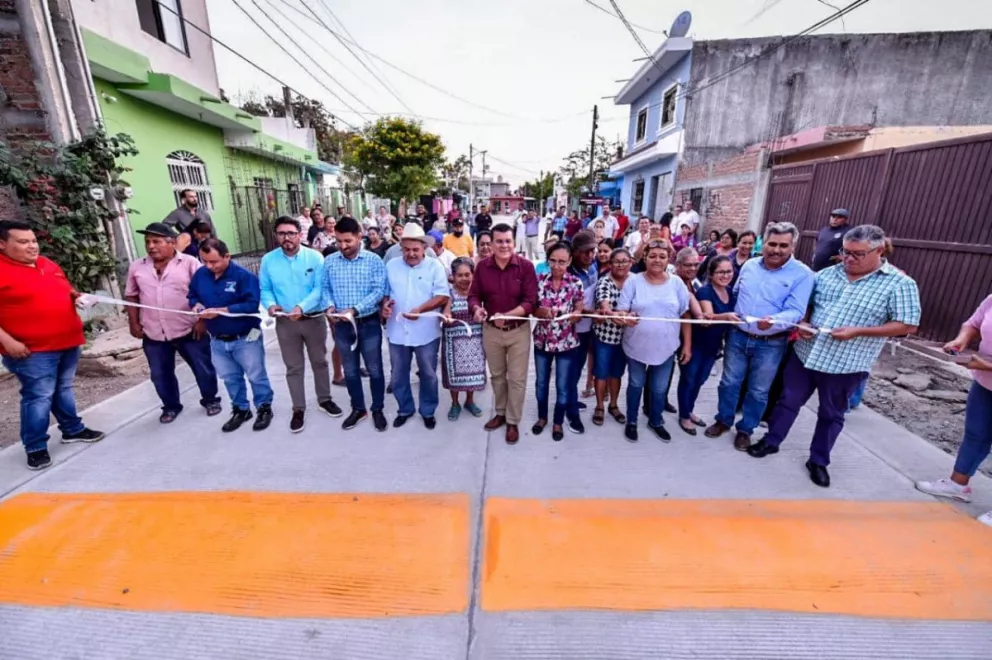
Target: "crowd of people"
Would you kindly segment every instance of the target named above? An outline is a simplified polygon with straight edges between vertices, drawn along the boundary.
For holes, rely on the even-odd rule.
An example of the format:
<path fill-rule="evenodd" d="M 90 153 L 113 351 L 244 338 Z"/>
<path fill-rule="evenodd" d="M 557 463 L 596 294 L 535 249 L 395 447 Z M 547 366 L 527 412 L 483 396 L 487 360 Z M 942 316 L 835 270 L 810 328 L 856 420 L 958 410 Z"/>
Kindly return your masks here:
<path fill-rule="evenodd" d="M 530 430 L 536 437 L 550 424 L 552 440 L 586 431 L 581 413 L 594 399 L 591 422 L 599 427 L 612 417 L 629 442 L 637 442 L 642 411 L 652 434 L 666 443 L 672 438 L 663 416 L 676 413 L 681 432 L 715 438 L 733 430 L 733 447 L 759 459 L 777 453 L 806 401 L 816 392 L 820 403 L 806 467 L 814 484 L 829 487 L 830 454 L 850 407 L 887 339 L 915 332 L 922 312 L 916 282 L 887 261 L 892 245 L 877 225 L 849 226 L 849 212 L 837 209 L 820 235 L 811 269 L 793 255 L 800 232 L 790 223 L 770 223 L 760 238 L 753 232 L 715 231 L 698 241 L 699 218 L 689 203 L 655 222 L 643 216 L 632 227 L 622 211 L 584 221 L 560 208 L 541 233 L 530 212 L 521 214 L 525 243 L 520 255 L 516 227 L 497 223 L 480 207 L 468 233 L 460 211 L 431 221 L 423 206 L 406 222 L 396 221 L 385 207 L 359 221 L 340 208 L 336 217 L 325 217 L 318 207 L 273 221 L 277 247 L 264 256 L 257 275 L 237 264 L 203 212 L 184 194 L 184 205 L 167 220 L 144 228 L 146 256 L 131 263 L 125 293 L 131 334 L 141 338 L 162 408 L 161 423 L 172 423 L 183 410 L 174 366 L 177 354 L 192 368 L 206 415 L 219 415 L 218 376 L 227 389 L 232 409 L 221 431 L 232 433 L 254 417 L 253 430 L 265 430 L 274 419 L 273 392 L 266 370 L 259 309 L 275 320 L 275 334 L 286 371 L 291 407 L 289 430 L 302 432 L 307 420 L 305 360 L 309 361 L 318 408 L 332 418 L 345 415 L 332 396 L 332 383 L 347 387 L 349 410 L 342 427 L 347 431 L 370 417 L 377 431 L 386 431 L 385 396 L 391 392 L 399 406 L 391 427 L 400 428 L 418 413 L 426 429 L 436 428 L 441 388 L 449 392 L 448 421 L 484 414 L 473 398 L 491 382 L 495 413 L 484 425 L 489 432 L 503 428 L 508 445 L 519 441 L 532 354 L 538 414 Z M 73 301 L 79 296 L 54 262 L 42 256 L 30 225 L 5 221 L 0 230 L 0 335 L 4 363 L 23 383 L 21 437 L 32 469 L 48 466 L 48 414 L 54 413 L 65 442 L 98 441 L 103 434 L 86 428 L 75 412 L 71 386 L 83 336 Z M 990 363 L 979 355 L 969 365 L 978 374 L 969 401 L 966 441 L 952 478 L 918 485 L 927 492 L 963 499 L 969 495 L 967 481 L 989 451 Z M 991 299 L 983 304 L 948 349 L 958 351 L 980 336 L 987 356 Z M 694 411 L 699 392 L 722 357 L 716 418 L 708 425 Z M 769 430 L 757 443 L 751 437 L 764 418 Z M 674 406 L 669 396 L 675 369 L 680 373 Z M 332 340 L 333 379 L 328 359 L 328 333 Z M 371 401 L 367 401 L 362 377 L 368 377 Z M 410 379 L 415 368 L 419 379 L 415 393 Z M 390 361 L 383 364 L 384 337 Z"/>

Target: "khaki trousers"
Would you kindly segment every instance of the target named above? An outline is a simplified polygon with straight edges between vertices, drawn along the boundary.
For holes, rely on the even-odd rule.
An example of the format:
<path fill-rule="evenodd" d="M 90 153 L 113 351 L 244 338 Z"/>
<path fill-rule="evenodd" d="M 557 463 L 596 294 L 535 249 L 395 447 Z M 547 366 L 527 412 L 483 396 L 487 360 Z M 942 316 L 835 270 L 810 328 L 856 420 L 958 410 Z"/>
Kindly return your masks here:
<path fill-rule="evenodd" d="M 286 378 L 292 404 L 294 410 L 306 410 L 304 347 L 309 357 L 318 401 L 322 403 L 331 400 L 329 368 L 328 370 L 326 341 L 327 335 L 327 324 L 323 316 L 304 318 L 295 321 L 285 318 L 276 318 L 276 334 L 281 353 L 286 369 Z"/>
<path fill-rule="evenodd" d="M 526 322 L 511 330 L 504 331 L 486 324 L 483 328 L 483 346 L 490 372 L 495 402 L 496 415 L 505 415 L 507 424 L 520 425 L 525 397 L 531 344 L 531 324 Z"/>

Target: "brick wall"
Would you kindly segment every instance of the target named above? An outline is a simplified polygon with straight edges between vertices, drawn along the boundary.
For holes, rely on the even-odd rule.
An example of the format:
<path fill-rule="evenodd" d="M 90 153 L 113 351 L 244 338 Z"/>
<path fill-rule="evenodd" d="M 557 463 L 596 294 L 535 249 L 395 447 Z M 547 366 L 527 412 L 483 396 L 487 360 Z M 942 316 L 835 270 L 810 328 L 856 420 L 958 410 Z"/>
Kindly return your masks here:
<path fill-rule="evenodd" d="M 704 162 L 693 166 L 679 168 L 677 176 L 676 204 L 690 200 L 692 189 L 702 189 L 700 214 L 701 218 L 701 231 L 704 236 L 711 230 L 721 231 L 730 227 L 739 232 L 747 229 L 758 178 L 756 174 L 761 156 L 761 152 L 747 152 L 721 160 Z"/>
<path fill-rule="evenodd" d="M 739 233 L 747 228 L 751 203 L 754 192 L 754 183 L 734 185 L 705 189 L 703 199 L 705 214 L 702 224 L 704 233 L 714 230 L 721 231 L 725 229 L 732 228 Z"/>
<path fill-rule="evenodd" d="M 22 37 L 14 0 L 0 0 L 0 139 L 15 147 L 32 140 L 51 140 L 51 136 L 46 126 L 45 115 L 40 96 L 35 85 L 36 78 L 26 43 Z M 21 207 L 9 189 L 0 188 L 0 218 L 20 217 Z"/>

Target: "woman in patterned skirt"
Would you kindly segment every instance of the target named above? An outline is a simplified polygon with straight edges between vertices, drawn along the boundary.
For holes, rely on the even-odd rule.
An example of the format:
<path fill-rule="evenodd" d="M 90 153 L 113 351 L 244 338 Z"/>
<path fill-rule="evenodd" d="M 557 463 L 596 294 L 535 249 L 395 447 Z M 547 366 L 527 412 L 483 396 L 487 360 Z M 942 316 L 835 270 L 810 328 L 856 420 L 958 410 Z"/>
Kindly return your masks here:
<path fill-rule="evenodd" d="M 449 421 L 457 421 L 463 407 L 459 404 L 459 392 L 465 392 L 465 409 L 475 417 L 482 417 L 482 411 L 474 402 L 474 392 L 485 390 L 486 384 L 486 364 L 482 341 L 482 325 L 473 321 L 468 306 L 468 296 L 474 273 L 474 263 L 472 259 L 463 257 L 452 262 L 452 277 L 453 285 L 450 298 L 443 312 L 446 319 L 442 345 L 442 386 L 450 392 L 452 401 L 448 416 Z M 470 329 L 459 320 L 469 324 Z"/>

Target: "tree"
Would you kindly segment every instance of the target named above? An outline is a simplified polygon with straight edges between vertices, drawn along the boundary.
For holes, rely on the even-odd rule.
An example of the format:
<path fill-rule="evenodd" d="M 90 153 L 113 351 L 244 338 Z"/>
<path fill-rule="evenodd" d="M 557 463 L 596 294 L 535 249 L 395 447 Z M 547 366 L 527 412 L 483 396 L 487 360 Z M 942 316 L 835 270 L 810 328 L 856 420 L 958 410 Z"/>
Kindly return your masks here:
<path fill-rule="evenodd" d="M 579 196 L 583 188 L 587 188 L 589 181 L 589 149 L 585 148 L 573 152 L 564 158 L 564 163 L 559 170 L 566 184 L 566 188 L 570 196 L 575 197 Z M 594 153 L 594 182 L 605 180 L 610 166 L 622 145 L 618 142 L 608 143 L 604 137 L 597 136 Z"/>
<path fill-rule="evenodd" d="M 469 177 L 470 166 L 468 157 L 463 154 L 458 157 L 454 162 L 446 162 L 441 166 L 439 176 L 443 182 L 443 190 L 448 191 L 455 190 L 468 191 L 470 186 Z"/>
<path fill-rule="evenodd" d="M 375 196 L 393 199 L 413 199 L 435 187 L 437 183 L 437 173 L 444 162 L 445 148 L 439 136 L 424 130 L 420 122 L 397 117 L 385 117 L 365 126 L 361 132 L 350 137 L 345 146 L 344 165 L 358 175 L 360 186 Z"/>
<path fill-rule="evenodd" d="M 545 199 L 554 193 L 554 184 L 555 172 L 546 172 L 543 177 L 535 180 L 526 182 L 521 186 L 521 190 L 524 196 L 533 197 L 539 201 L 542 208 Z"/>
<path fill-rule="evenodd" d="M 350 130 L 338 130 L 336 118 L 326 110 L 320 101 L 306 98 L 298 95 L 292 101 L 294 124 L 300 128 L 309 127 L 314 129 L 317 145 L 318 156 L 321 160 L 332 163 L 341 163 L 343 159 L 345 142 L 355 133 Z M 286 117 L 284 100 L 268 95 L 263 97 L 253 92 L 239 95 L 241 100 L 240 109 L 255 116 L 264 117 Z"/>

